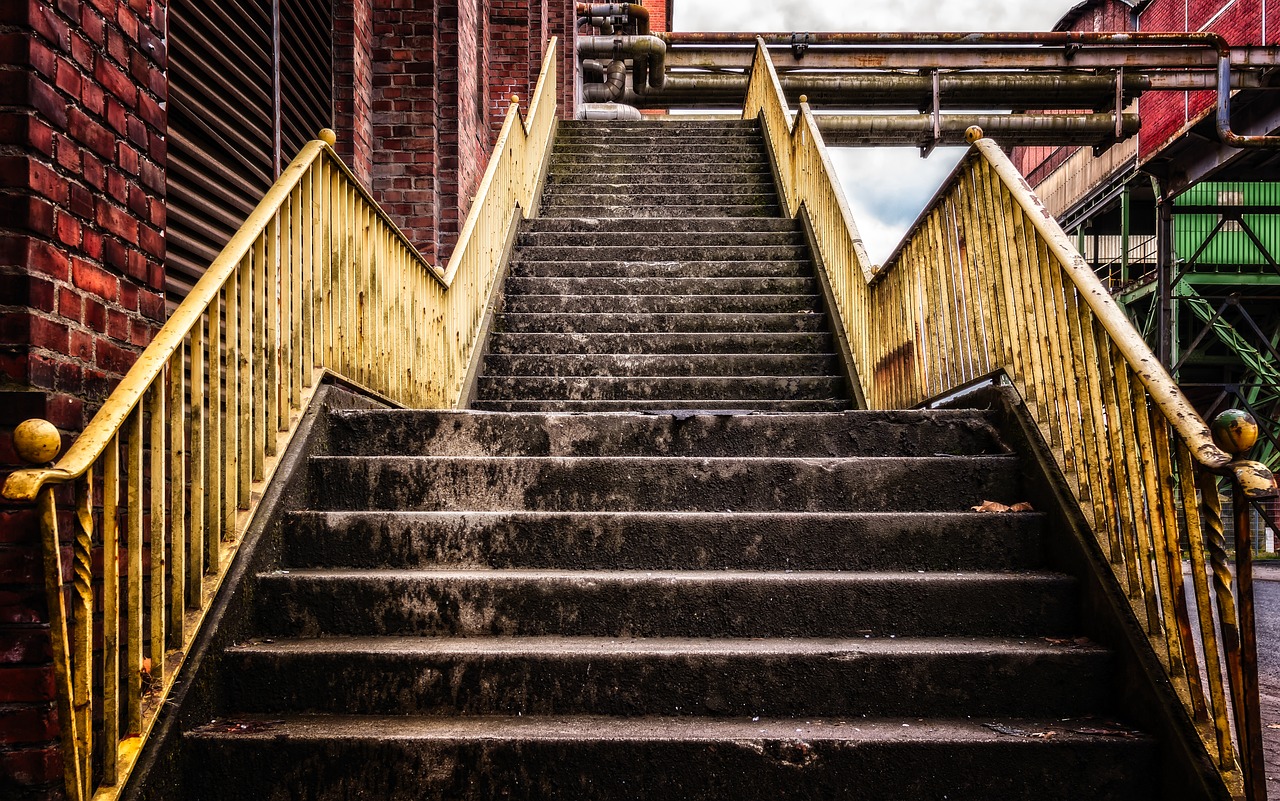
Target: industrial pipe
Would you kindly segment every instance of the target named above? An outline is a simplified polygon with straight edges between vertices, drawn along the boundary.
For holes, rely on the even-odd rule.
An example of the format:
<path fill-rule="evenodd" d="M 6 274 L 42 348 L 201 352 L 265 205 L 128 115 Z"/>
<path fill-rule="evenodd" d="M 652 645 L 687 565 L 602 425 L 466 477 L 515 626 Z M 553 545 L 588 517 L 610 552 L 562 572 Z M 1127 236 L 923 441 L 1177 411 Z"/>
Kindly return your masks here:
<path fill-rule="evenodd" d="M 605 67 L 600 61 L 593 59 L 582 59 L 581 65 L 584 83 L 603 83 L 606 79 Z"/>
<path fill-rule="evenodd" d="M 615 102 L 622 98 L 626 85 L 626 67 L 624 62 L 618 58 L 609 63 L 607 70 L 606 77 L 603 83 L 586 83 L 583 87 L 583 96 L 586 102 L 593 103 L 600 103 Z"/>
<path fill-rule="evenodd" d="M 1219 54 L 1217 90 L 1216 127 L 1219 138 L 1226 145 L 1239 148 L 1280 148 L 1280 136 L 1271 136 L 1267 135 L 1251 136 L 1237 134 L 1232 131 L 1230 123 L 1231 69 L 1229 54 Z"/>
<path fill-rule="evenodd" d="M 939 101 L 958 108 L 1009 108 L 1017 111 L 1048 108 L 1107 109 L 1115 104 L 1116 80 L 1113 76 L 988 73 L 956 73 L 939 75 Z M 933 76 L 896 73 L 786 73 L 778 79 L 789 102 L 796 103 L 800 95 L 807 95 L 811 104 L 841 108 L 928 108 L 932 106 Z M 671 73 L 661 93 L 627 94 L 623 100 L 634 105 L 660 107 L 741 108 L 747 87 L 749 76 L 731 73 Z M 1126 73 L 1122 82 L 1124 104 L 1151 87 L 1150 77 Z"/>
<path fill-rule="evenodd" d="M 628 26 L 634 29 L 632 33 L 646 36 L 651 34 L 649 11 L 644 6 L 637 3 L 620 3 L 602 4 L 576 3 L 575 8 L 576 16 L 581 19 L 589 19 L 593 25 L 600 25 L 594 20 L 600 20 L 606 23 L 610 23 L 617 18 L 623 17 L 629 20 Z"/>
<path fill-rule="evenodd" d="M 966 144 L 965 130 L 975 125 L 1006 146 L 1018 146 L 1052 144 L 1104 145 L 1116 140 L 1116 119 L 1114 114 L 1060 113 L 1026 114 L 940 114 L 939 136 L 935 139 L 934 117 L 930 114 L 860 114 L 814 115 L 827 146 L 897 145 L 925 147 Z M 1124 114 L 1121 118 L 1121 139 L 1136 134 L 1141 124 L 1137 114 Z"/>
<path fill-rule="evenodd" d="M 660 38 L 650 35 L 636 36 L 588 36 L 578 37 L 577 52 L 579 58 L 605 58 L 614 59 L 624 57 L 631 58 L 633 63 L 632 73 L 633 85 L 638 93 L 646 92 L 647 88 L 662 89 L 665 83 L 665 63 L 666 45 Z"/>
<path fill-rule="evenodd" d="M 639 121 L 643 119 L 639 110 L 632 106 L 616 103 L 583 103 L 579 109 L 578 118 L 588 120 L 608 120 Z"/>

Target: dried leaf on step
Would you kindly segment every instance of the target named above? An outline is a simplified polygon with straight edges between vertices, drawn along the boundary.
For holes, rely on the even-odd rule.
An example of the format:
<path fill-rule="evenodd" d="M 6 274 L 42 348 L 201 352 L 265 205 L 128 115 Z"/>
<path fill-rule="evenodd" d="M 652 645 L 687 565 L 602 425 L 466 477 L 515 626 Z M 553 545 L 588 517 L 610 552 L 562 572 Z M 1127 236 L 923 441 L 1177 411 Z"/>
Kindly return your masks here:
<path fill-rule="evenodd" d="M 987 513 L 1024 512 L 1033 511 L 1033 507 L 1028 502 L 1021 502 L 1011 505 L 1006 505 L 996 501 L 988 500 L 983 500 L 981 504 L 971 507 L 972 511 Z"/>

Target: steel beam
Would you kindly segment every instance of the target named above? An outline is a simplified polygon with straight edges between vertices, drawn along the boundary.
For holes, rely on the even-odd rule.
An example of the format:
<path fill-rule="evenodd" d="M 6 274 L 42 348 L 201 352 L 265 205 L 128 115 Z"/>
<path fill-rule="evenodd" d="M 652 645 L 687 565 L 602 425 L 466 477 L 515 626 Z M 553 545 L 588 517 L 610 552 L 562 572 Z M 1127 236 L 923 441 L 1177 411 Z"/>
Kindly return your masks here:
<path fill-rule="evenodd" d="M 874 145 L 925 146 L 966 145 L 965 132 L 970 126 L 978 126 L 989 136 L 1008 146 L 1051 144 L 1105 145 L 1114 141 L 1115 119 L 1113 114 L 1055 113 L 1033 114 L 956 114 L 941 114 L 940 136 L 935 138 L 933 115 L 929 114 L 859 114 L 815 115 L 819 128 L 827 145 L 839 147 Z M 1122 129 L 1125 136 L 1136 134 L 1140 123 L 1138 115 L 1126 114 L 1122 116 Z"/>

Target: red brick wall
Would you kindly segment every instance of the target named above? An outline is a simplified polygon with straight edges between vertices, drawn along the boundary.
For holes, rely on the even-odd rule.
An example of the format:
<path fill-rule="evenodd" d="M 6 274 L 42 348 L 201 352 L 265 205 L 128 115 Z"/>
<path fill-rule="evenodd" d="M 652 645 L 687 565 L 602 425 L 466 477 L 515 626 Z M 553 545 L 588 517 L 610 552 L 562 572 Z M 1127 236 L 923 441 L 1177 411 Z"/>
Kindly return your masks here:
<path fill-rule="evenodd" d="M 373 115 L 371 105 L 373 97 L 373 0 L 349 0 L 334 5 L 333 61 L 334 65 L 334 108 L 335 131 L 341 132 L 335 149 L 366 186 L 371 185 L 373 172 Z"/>
<path fill-rule="evenodd" d="M 496 137 L 505 118 L 511 95 L 519 95 L 521 112 L 526 113 L 535 86 L 546 40 L 545 29 L 546 23 L 545 6 L 541 3 L 524 0 L 490 0 L 489 96 L 489 114 L 492 142 Z"/>
<path fill-rule="evenodd" d="M 5 0 L 0 6 L 0 429 L 0 469 L 15 462 L 8 430 L 23 417 L 42 416 L 69 433 L 80 429 L 153 336 L 164 317 L 165 196 L 166 2 L 160 0 Z M 40 588 L 39 551 L 30 509 L 0 508 L 0 796 L 17 798 L 56 792 L 61 782 L 45 609 Z"/>
<path fill-rule="evenodd" d="M 671 30 L 670 23 L 669 5 L 668 0 L 640 0 L 650 14 L 650 27 L 653 32 L 663 32 Z"/>

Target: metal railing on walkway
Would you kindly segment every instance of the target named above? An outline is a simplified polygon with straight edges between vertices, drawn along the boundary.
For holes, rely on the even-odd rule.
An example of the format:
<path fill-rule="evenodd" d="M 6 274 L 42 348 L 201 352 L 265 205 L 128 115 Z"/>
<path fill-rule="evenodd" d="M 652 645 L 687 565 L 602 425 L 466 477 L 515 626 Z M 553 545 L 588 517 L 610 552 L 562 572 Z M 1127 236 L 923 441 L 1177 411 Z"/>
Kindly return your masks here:
<path fill-rule="evenodd" d="M 1249 499 L 1275 495 L 1275 479 L 1262 465 L 1238 458 L 1252 443 L 1245 435 L 1230 454 L 1223 449 L 1016 169 L 994 142 L 971 130 L 972 147 L 885 266 L 875 269 L 867 257 L 812 112 L 803 98 L 793 117 L 763 41 L 758 42 L 743 116 L 760 119 L 772 150 L 788 210 L 808 217 L 850 346 L 864 398 L 869 408 L 910 408 L 1001 371 L 1011 380 L 1037 422 L 1152 646 L 1227 789 L 1256 801 L 1265 800 L 1249 549 L 1239 547 L 1234 578 L 1228 560 L 1216 478 L 1229 476 L 1236 495 L 1237 531 L 1248 532 Z M 1188 541 L 1197 613 L 1192 615 L 1183 588 L 1180 540 Z"/>
<path fill-rule="evenodd" d="M 514 98 L 451 258 L 442 272 L 427 263 L 335 154 L 332 130 L 304 146 L 64 455 L 49 467 L 15 472 L 4 485 L 4 497 L 38 504 L 68 798 L 116 798 L 122 789 L 269 480 L 324 371 L 331 371 L 400 405 L 442 408 L 457 405 L 489 298 L 518 215 L 528 215 L 544 176 L 556 118 L 557 39 L 552 38 L 524 121 Z M 21 451 L 38 452 L 42 442 L 36 435 L 18 444 Z M 68 592 L 63 563 L 71 566 Z"/>

